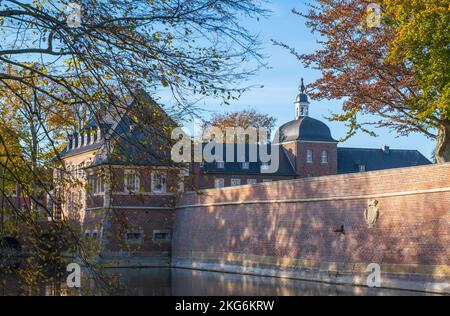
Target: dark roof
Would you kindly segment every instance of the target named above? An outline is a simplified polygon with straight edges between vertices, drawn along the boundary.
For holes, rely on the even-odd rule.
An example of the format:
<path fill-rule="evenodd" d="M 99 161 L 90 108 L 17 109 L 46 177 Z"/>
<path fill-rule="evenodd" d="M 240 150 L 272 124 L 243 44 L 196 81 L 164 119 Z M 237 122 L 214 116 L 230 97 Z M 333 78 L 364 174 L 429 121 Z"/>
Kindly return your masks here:
<path fill-rule="evenodd" d="M 401 150 L 385 148 L 385 150 L 381 149 L 357 148 L 352 148 L 338 147 L 338 174 L 353 173 L 359 171 L 359 165 L 364 165 L 366 171 L 371 171 L 395 168 L 407 167 L 414 166 L 431 164 L 432 163 L 417 150 Z"/>
<path fill-rule="evenodd" d="M 92 144 L 79 146 L 76 141 L 76 147 L 68 151 L 66 147 L 61 154 L 62 157 L 68 157 L 92 150 L 98 150 L 93 162 L 92 166 L 104 164 L 131 165 L 150 165 L 161 166 L 170 164 L 170 154 L 171 130 L 176 124 L 173 120 L 149 95 L 142 91 L 138 91 L 125 110 L 113 124 L 112 116 L 109 123 L 100 123 L 102 139 Z M 94 117 L 84 126 L 80 132 L 74 134 L 75 141 L 80 133 L 87 130 L 96 130 L 98 125 L 98 119 Z"/>
<path fill-rule="evenodd" d="M 295 176 L 296 174 L 283 148 L 278 145 L 270 146 L 270 145 L 228 144 L 222 144 L 223 148 L 223 160 L 225 161 L 229 150 L 234 150 L 234 162 L 225 162 L 225 167 L 223 168 L 218 168 L 216 162 L 204 162 L 201 169 L 202 173 L 215 174 L 233 174 L 237 175 L 242 174 L 254 175 L 258 174 L 262 175 L 266 174 L 270 176 L 278 175 L 281 176 Z M 274 173 L 261 173 L 261 165 L 262 165 L 259 153 L 260 146 L 267 146 L 267 152 L 270 156 L 272 149 L 279 152 L 279 165 L 278 170 Z M 257 153 L 256 160 L 250 161 L 249 150 L 251 146 L 255 146 L 254 149 Z M 238 163 L 238 150 L 245 151 L 245 157 L 242 157 Z M 249 163 L 249 169 L 242 169 L 242 159 Z M 214 149 L 212 154 L 215 154 Z M 206 144 L 203 144 L 203 149 L 204 147 Z"/>
<path fill-rule="evenodd" d="M 297 96 L 296 101 L 296 102 L 307 103 L 309 103 L 308 97 L 305 93 L 301 93 Z"/>
<path fill-rule="evenodd" d="M 121 118 L 114 130 L 109 135 L 113 149 L 112 154 L 106 155 L 98 155 L 93 162 L 93 166 L 102 164 L 125 165 L 133 165 L 144 166 L 148 165 L 157 166 L 167 166 L 172 164 L 170 157 L 171 141 L 171 129 L 177 125 L 170 116 L 147 94 L 141 92 L 142 102 L 133 101 Z"/>
<path fill-rule="evenodd" d="M 280 143 L 285 142 L 298 140 L 305 141 L 315 141 L 334 142 L 338 142 L 332 138 L 330 129 L 326 124 L 316 119 L 306 116 L 289 122 L 281 126 L 277 132 L 275 136 L 275 142 L 277 139 Z"/>

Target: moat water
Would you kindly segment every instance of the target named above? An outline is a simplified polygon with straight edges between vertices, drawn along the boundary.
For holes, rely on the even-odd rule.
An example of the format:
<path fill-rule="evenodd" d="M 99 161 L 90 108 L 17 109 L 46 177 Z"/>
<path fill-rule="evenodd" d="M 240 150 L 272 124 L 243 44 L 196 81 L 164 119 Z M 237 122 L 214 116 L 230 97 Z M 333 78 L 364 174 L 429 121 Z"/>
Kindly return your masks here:
<path fill-rule="evenodd" d="M 182 269 L 154 268 L 144 269 L 117 269 L 107 270 L 107 275 L 115 275 L 119 281 L 113 283 L 121 285 L 108 287 L 109 295 L 156 296 L 317 296 L 380 295 L 424 295 L 424 293 L 396 290 L 382 289 L 372 289 L 360 287 L 345 286 L 278 278 L 222 273 Z M 0 275 L 0 295 L 31 295 L 50 296 L 73 295 L 107 295 L 100 290 L 100 286 L 90 278 L 83 278 L 80 290 L 69 290 L 64 279 L 54 280 L 32 287 L 18 285 L 16 278 L 12 275 L 5 277 Z"/>

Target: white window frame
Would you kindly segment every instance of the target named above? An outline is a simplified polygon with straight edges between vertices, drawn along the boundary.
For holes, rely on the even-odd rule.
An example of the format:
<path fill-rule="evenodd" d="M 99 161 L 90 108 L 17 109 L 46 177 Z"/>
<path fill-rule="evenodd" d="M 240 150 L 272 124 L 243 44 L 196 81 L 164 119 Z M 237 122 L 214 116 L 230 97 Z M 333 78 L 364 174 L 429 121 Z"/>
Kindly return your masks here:
<path fill-rule="evenodd" d="M 269 170 L 269 163 L 267 162 L 263 162 L 261 165 L 261 170 Z"/>
<path fill-rule="evenodd" d="M 366 172 L 366 165 L 364 164 L 359 164 L 358 167 L 358 171 L 361 172 Z"/>
<path fill-rule="evenodd" d="M 241 184 L 241 179 L 239 178 L 231 178 L 230 182 L 231 186 L 240 186 Z"/>
<path fill-rule="evenodd" d="M 247 170 L 250 168 L 250 163 L 248 162 L 242 162 L 241 167 L 242 165 L 242 169 Z"/>
<path fill-rule="evenodd" d="M 94 173 L 88 176 L 88 180 L 89 192 L 91 195 L 96 195 L 103 194 L 104 192 L 104 185 L 102 176 Z"/>
<path fill-rule="evenodd" d="M 225 187 L 225 179 L 223 178 L 215 178 L 214 183 L 214 187 L 217 188 L 221 188 Z"/>
<path fill-rule="evenodd" d="M 151 188 L 153 193 L 166 193 L 167 191 L 167 172 L 163 171 L 152 171 L 151 174 Z M 157 184 L 156 181 L 158 181 L 157 176 L 162 176 L 163 178 L 161 179 L 164 179 L 160 190 L 156 188 Z"/>
<path fill-rule="evenodd" d="M 257 184 L 257 179 L 247 179 L 247 184 L 250 185 Z"/>
<path fill-rule="evenodd" d="M 124 188 L 125 192 L 132 193 L 136 193 L 140 191 L 140 175 L 138 171 L 137 170 L 127 169 L 128 170 L 124 170 Z M 130 176 L 134 176 L 132 183 L 128 183 L 130 179 L 129 178 Z"/>
<path fill-rule="evenodd" d="M 216 162 L 216 167 L 219 169 L 224 169 L 225 167 L 225 162 L 218 162 L 220 161 Z"/>
<path fill-rule="evenodd" d="M 125 241 L 129 244 L 140 244 L 144 242 L 144 235 L 142 229 L 128 229 L 125 233 L 125 237 L 124 235 Z M 138 238 L 134 239 L 128 239 L 128 235 L 131 234 L 136 234 L 140 237 Z"/>
<path fill-rule="evenodd" d="M 323 150 L 321 154 L 321 163 L 324 164 L 328 164 L 329 158 L 328 151 L 324 150 Z"/>
<path fill-rule="evenodd" d="M 162 242 L 166 241 L 166 242 L 171 240 L 171 235 L 169 230 L 153 230 L 152 235 L 152 237 L 153 241 L 157 241 Z M 156 238 L 157 233 L 158 234 L 166 234 L 167 238 Z"/>
<path fill-rule="evenodd" d="M 313 151 L 311 149 L 307 149 L 306 154 L 306 163 L 313 163 Z"/>
<path fill-rule="evenodd" d="M 263 179 L 263 183 L 273 182 L 272 181 L 271 179 Z"/>

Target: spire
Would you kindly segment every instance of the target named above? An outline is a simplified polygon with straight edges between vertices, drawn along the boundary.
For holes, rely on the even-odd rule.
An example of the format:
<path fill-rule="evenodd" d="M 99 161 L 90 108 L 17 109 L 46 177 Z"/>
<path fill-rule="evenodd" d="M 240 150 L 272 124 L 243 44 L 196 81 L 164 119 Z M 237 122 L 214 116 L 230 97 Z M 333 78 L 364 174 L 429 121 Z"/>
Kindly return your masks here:
<path fill-rule="evenodd" d="M 306 89 L 304 84 L 304 80 L 305 79 L 301 78 L 301 82 L 300 91 L 302 94 L 305 94 Z"/>
<path fill-rule="evenodd" d="M 299 88 L 300 93 L 297 97 L 295 103 L 295 118 L 298 119 L 309 115 L 309 104 L 308 97 L 306 93 L 306 89 L 303 78 L 301 78 L 301 84 Z"/>

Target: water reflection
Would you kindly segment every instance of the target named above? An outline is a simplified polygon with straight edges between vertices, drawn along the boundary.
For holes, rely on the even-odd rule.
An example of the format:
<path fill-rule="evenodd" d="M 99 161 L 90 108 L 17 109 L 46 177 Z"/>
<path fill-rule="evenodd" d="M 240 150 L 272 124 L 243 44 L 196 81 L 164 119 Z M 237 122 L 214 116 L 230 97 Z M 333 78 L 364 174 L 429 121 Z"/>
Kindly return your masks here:
<path fill-rule="evenodd" d="M 324 296 L 355 295 L 424 295 L 424 293 L 406 291 L 382 289 L 372 289 L 357 287 L 333 285 L 295 280 L 212 272 L 182 269 L 147 268 L 149 269 L 114 269 L 108 270 L 109 275 L 119 275 L 123 288 L 113 290 L 112 295 L 155 296 L 227 296 L 231 295 L 240 296 L 307 296 L 320 295 Z M 0 293 L 4 295 L 95 295 L 102 294 L 97 284 L 87 277 L 83 279 L 81 290 L 69 290 L 63 280 L 53 280 L 32 288 L 22 287 L 15 283 L 13 275 L 2 279 Z"/>

